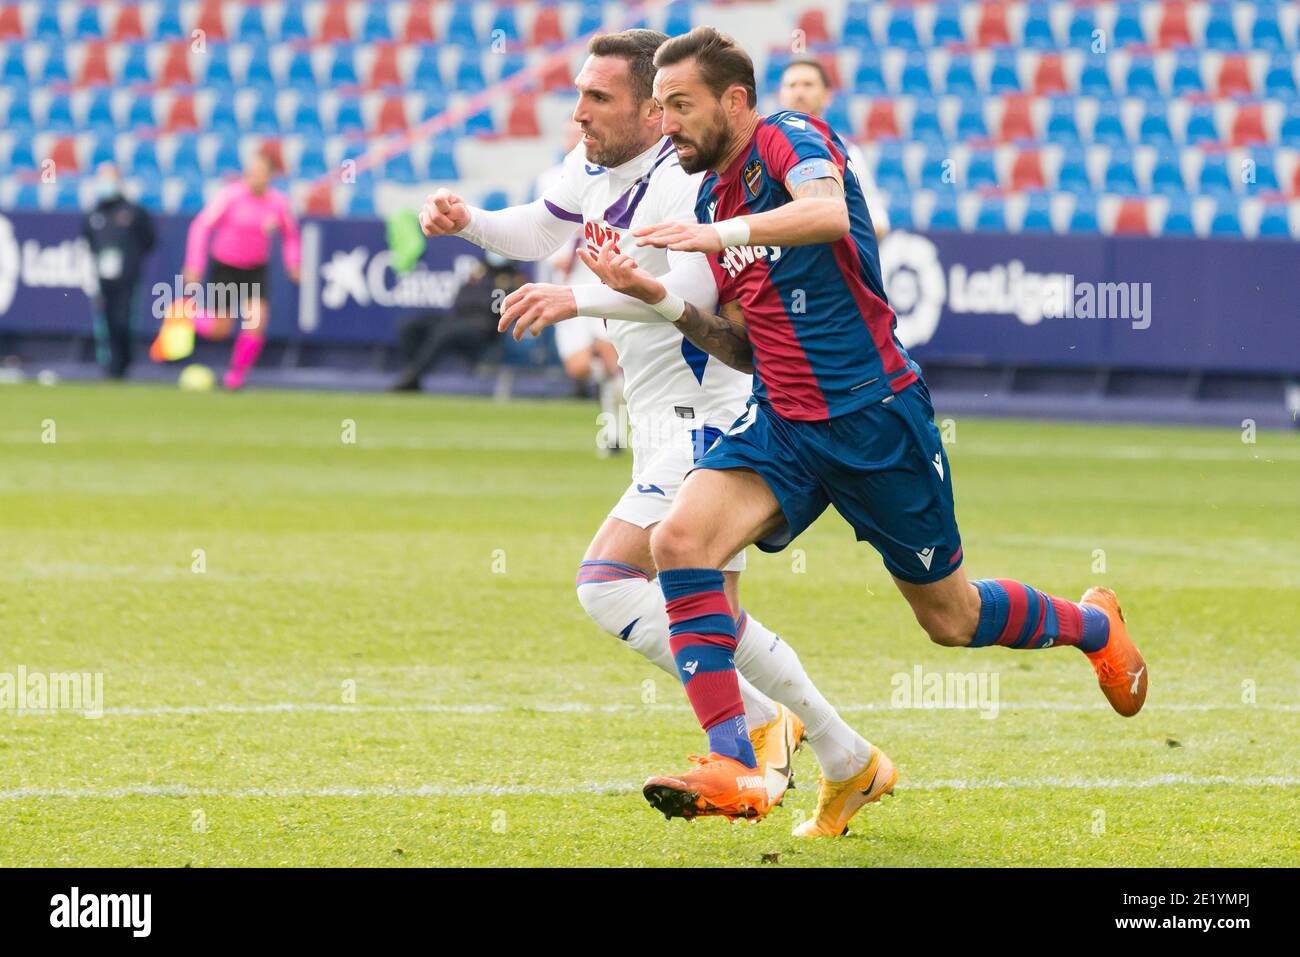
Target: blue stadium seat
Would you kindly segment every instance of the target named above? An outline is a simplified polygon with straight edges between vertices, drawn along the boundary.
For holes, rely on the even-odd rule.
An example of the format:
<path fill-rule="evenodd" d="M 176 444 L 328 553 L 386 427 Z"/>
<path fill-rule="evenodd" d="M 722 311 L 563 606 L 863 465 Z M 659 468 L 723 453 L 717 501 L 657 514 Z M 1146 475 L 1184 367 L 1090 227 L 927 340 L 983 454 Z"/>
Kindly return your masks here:
<path fill-rule="evenodd" d="M 318 85 L 309 49 L 300 49 L 295 52 L 290 61 L 285 80 L 287 85 L 301 90 L 305 92 L 313 92 L 317 89 Z"/>
<path fill-rule="evenodd" d="M 99 39 L 103 37 L 103 31 L 100 21 L 98 4 L 88 3 L 79 10 L 73 29 L 73 36 L 79 40 Z"/>
<path fill-rule="evenodd" d="M 229 59 L 229 44 L 215 41 L 209 44 L 207 55 L 204 59 L 206 64 L 206 71 L 203 75 L 203 85 L 208 88 L 224 90 L 233 87 L 234 81 Z"/>
<path fill-rule="evenodd" d="M 297 175 L 304 179 L 316 179 L 325 175 L 328 171 L 328 166 L 325 155 L 325 141 L 323 136 L 317 135 L 308 135 L 303 138 L 299 155 Z"/>
<path fill-rule="evenodd" d="M 1176 55 L 1175 66 L 1171 81 L 1171 91 L 1174 96 L 1183 96 L 1189 94 L 1197 94 L 1205 92 L 1204 83 L 1200 70 L 1200 55 L 1198 51 L 1192 50 L 1179 50 Z"/>
<path fill-rule="evenodd" d="M 1191 237 L 1195 235 L 1195 230 L 1191 212 L 1191 200 L 1186 194 L 1170 195 L 1166 215 L 1161 234 L 1165 236 Z"/>
<path fill-rule="evenodd" d="M 204 203 L 204 197 L 202 180 L 191 177 L 185 177 L 183 183 L 183 187 L 176 211 L 188 215 L 193 215 L 202 210 Z"/>
<path fill-rule="evenodd" d="M 136 142 L 128 167 L 128 175 L 136 177 L 157 179 L 161 177 L 161 170 L 158 159 L 155 142 L 149 139 L 144 139 Z"/>
<path fill-rule="evenodd" d="M 1017 56 L 1016 51 L 1009 49 L 999 49 L 995 54 L 992 68 L 989 79 L 989 89 L 991 93 L 997 94 L 1021 91 L 1021 86 L 1017 70 Z"/>
<path fill-rule="evenodd" d="M 933 92 L 928 70 L 928 60 L 926 54 L 921 51 L 912 51 L 906 57 L 900 79 L 900 92 L 907 95 L 928 95 Z"/>
<path fill-rule="evenodd" d="M 164 212 L 163 187 L 162 177 L 154 175 L 140 179 L 137 198 L 138 203 L 150 212 L 156 214 Z"/>
<path fill-rule="evenodd" d="M 1041 191 L 1034 191 L 1027 194 L 1027 202 L 1020 229 L 1026 233 L 1049 233 L 1053 231 L 1053 227 L 1051 219 L 1051 205 L 1049 193 Z"/>
<path fill-rule="evenodd" d="M 1219 51 L 1235 51 L 1239 46 L 1233 21 L 1231 5 L 1226 3 L 1209 3 L 1209 18 L 1206 23 L 1204 40 L 1206 48 Z"/>
<path fill-rule="evenodd" d="M 116 123 L 113 115 L 110 90 L 106 88 L 94 90 L 87 105 L 84 123 L 91 130 L 101 134 L 115 130 Z"/>
<path fill-rule="evenodd" d="M 1220 237 L 1240 237 L 1242 233 L 1238 202 L 1233 196 L 1220 196 L 1212 218 L 1209 232 L 1211 236 Z"/>
<path fill-rule="evenodd" d="M 240 126 L 235 106 L 233 90 L 221 93 L 212 103 L 212 112 L 207 126 L 214 131 L 236 131 Z"/>
<path fill-rule="evenodd" d="M 691 4 L 685 0 L 676 0 L 667 7 L 664 21 L 663 32 L 669 36 L 676 36 L 689 32 L 693 27 L 693 17 Z"/>
<path fill-rule="evenodd" d="M 467 136 L 482 135 L 493 135 L 496 131 L 495 123 L 491 109 L 484 109 L 470 116 L 463 122 L 462 127 L 463 134 Z"/>
<path fill-rule="evenodd" d="M 1023 33 L 1023 44 L 1026 48 L 1043 51 L 1056 49 L 1056 42 L 1052 29 L 1049 4 L 1042 2 L 1035 2 L 1028 5 Z"/>
<path fill-rule="evenodd" d="M 292 132 L 299 135 L 319 134 L 323 131 L 323 127 L 318 107 L 318 101 L 316 95 L 300 95 L 295 111 L 291 128 Z"/>
<path fill-rule="evenodd" d="M 146 43 L 129 43 L 127 47 L 126 54 L 118 79 L 121 84 L 148 83 L 152 80 L 147 59 L 148 47 Z"/>
<path fill-rule="evenodd" d="M 6 87 L 25 87 L 28 81 L 28 76 L 23 54 L 23 46 L 19 43 L 10 43 L 7 47 L 5 60 L 2 74 L 0 78 Z"/>
<path fill-rule="evenodd" d="M 1297 98 L 1297 85 L 1290 53 L 1276 53 L 1273 57 L 1266 75 L 1264 83 L 1266 98 L 1291 100 Z"/>
<path fill-rule="evenodd" d="M 304 19 L 304 3 L 286 3 L 281 5 L 283 16 L 279 26 L 279 40 L 282 42 L 308 39 L 309 34 Z"/>
<path fill-rule="evenodd" d="M 939 103 L 934 97 L 921 97 L 915 100 L 915 106 L 910 133 L 912 139 L 926 143 L 942 143 L 945 139 L 939 115 Z"/>
<path fill-rule="evenodd" d="M 1095 55 L 1088 57 L 1080 74 L 1079 91 L 1082 95 L 1103 98 L 1111 98 L 1113 94 L 1112 85 L 1106 67 L 1107 61 L 1105 56 Z"/>
<path fill-rule="evenodd" d="M 965 182 L 965 189 L 974 190 L 985 188 L 995 188 L 999 186 L 994 153 L 989 149 L 979 149 L 971 152 L 966 169 Z"/>
<path fill-rule="evenodd" d="M 884 79 L 880 55 L 876 49 L 863 49 L 854 73 L 853 90 L 855 94 L 870 96 L 880 96 L 886 94 L 887 90 L 886 84 Z"/>
<path fill-rule="evenodd" d="M 1049 141 L 1069 146 L 1078 143 L 1081 138 L 1076 116 L 1077 102 L 1072 96 L 1058 96 L 1051 99 L 1051 107 L 1045 133 Z"/>
<path fill-rule="evenodd" d="M 34 169 L 36 164 L 33 152 L 31 136 L 21 137 L 16 136 L 12 139 L 9 160 L 9 164 L 12 169 Z"/>
<path fill-rule="evenodd" d="M 92 146 L 90 164 L 89 168 L 94 169 L 104 162 L 116 162 L 115 136 L 108 132 L 101 132 L 95 138 Z"/>
<path fill-rule="evenodd" d="M 221 132 L 213 159 L 213 172 L 219 175 L 223 175 L 239 171 L 242 165 L 239 150 L 239 140 L 238 135 L 235 131 Z"/>
<path fill-rule="evenodd" d="M 423 45 L 420 50 L 420 54 L 415 67 L 412 83 L 415 87 L 424 91 L 433 90 L 443 91 L 445 89 L 438 54 L 438 48 L 431 45 Z"/>
<path fill-rule="evenodd" d="M 1138 193 L 1138 189 L 1131 151 L 1126 147 L 1116 147 L 1112 149 L 1105 175 L 1104 189 L 1108 192 L 1123 195 L 1134 195 Z"/>
<path fill-rule="evenodd" d="M 1300 100 L 1296 100 L 1290 104 L 1279 128 L 1279 144 L 1291 148 L 1300 148 Z"/>
<path fill-rule="evenodd" d="M 928 228 L 935 231 L 955 231 L 960 229 L 957 206 L 957 192 L 950 187 L 935 191 L 935 201 L 932 208 Z"/>
<path fill-rule="evenodd" d="M 366 5 L 366 14 L 362 28 L 362 40 L 367 43 L 373 43 L 383 41 L 390 41 L 394 38 L 388 16 L 389 4 L 385 2 L 371 2 Z"/>
<path fill-rule="evenodd" d="M 489 42 L 495 44 L 500 38 L 511 44 L 518 43 L 521 38 L 514 8 L 511 6 L 503 5 L 497 7 L 489 28 Z"/>
<path fill-rule="evenodd" d="M 199 155 L 198 142 L 198 136 L 192 133 L 182 133 L 176 135 L 170 165 L 170 171 L 172 175 L 181 176 L 190 179 L 201 178 L 202 173 Z"/>
<path fill-rule="evenodd" d="M 452 12 L 446 27 L 445 41 L 452 45 L 459 46 L 467 50 L 477 50 L 480 45 L 474 23 L 474 5 L 469 3 L 457 3 L 452 5 Z"/>
<path fill-rule="evenodd" d="M 444 147 L 436 147 L 430 155 L 427 177 L 432 180 L 454 180 L 460 178 L 458 167 L 456 163 L 454 153 L 451 149 Z"/>
<path fill-rule="evenodd" d="M 1144 45 L 1146 41 L 1141 22 L 1141 4 L 1132 2 L 1123 2 L 1118 5 L 1116 17 L 1113 28 L 1114 46 L 1118 48 L 1133 45 Z"/>
<path fill-rule="evenodd" d="M 1173 136 L 1168 123 L 1167 110 L 1164 100 L 1153 99 L 1147 102 L 1146 110 L 1140 125 L 1139 138 L 1142 143 L 1157 146 L 1172 143 Z"/>
<path fill-rule="evenodd" d="M 1278 51 L 1286 47 L 1279 26 L 1276 5 L 1270 2 L 1258 2 L 1254 4 L 1256 17 L 1251 30 L 1251 48 L 1259 50 Z"/>
<path fill-rule="evenodd" d="M 153 34 L 153 39 L 160 40 L 178 39 L 185 35 L 181 20 L 181 5 L 180 0 L 164 0 L 159 11 Z M 293 3 L 287 6 L 293 7 Z"/>
<path fill-rule="evenodd" d="M 904 6 L 893 7 L 887 27 L 886 40 L 886 45 L 908 49 L 915 49 L 919 47 L 919 41 L 912 8 Z"/>
<path fill-rule="evenodd" d="M 846 8 L 841 40 L 847 46 L 855 47 L 865 51 L 878 49 L 871 33 L 869 19 L 870 4 L 861 0 L 850 0 Z"/>
<path fill-rule="evenodd" d="M 277 85 L 271 65 L 269 44 L 261 42 L 256 42 L 249 45 L 249 56 L 244 76 L 245 85 L 262 89 L 274 89 Z"/>
<path fill-rule="evenodd" d="M 268 37 L 262 15 L 262 5 L 250 3 L 244 7 L 237 23 L 236 35 L 240 40 L 245 41 L 256 39 L 267 41 Z"/>
<path fill-rule="evenodd" d="M 877 187 L 888 195 L 901 194 L 910 188 L 908 183 L 903 160 L 904 156 L 902 143 L 898 141 L 886 141 L 881 144 L 874 176 Z"/>
<path fill-rule="evenodd" d="M 1251 165 L 1246 167 L 1241 178 L 1247 193 L 1252 194 L 1275 192 L 1281 191 L 1276 174 L 1275 166 L 1276 160 L 1272 149 L 1265 147 L 1256 147 L 1251 152 L 1248 160 Z M 1247 171 L 1253 175 L 1247 176 Z"/>
<path fill-rule="evenodd" d="M 466 93 L 477 93 L 486 88 L 486 82 L 478 56 L 466 49 L 462 54 L 456 70 L 455 85 L 458 91 Z"/>
<path fill-rule="evenodd" d="M 34 124 L 29 98 L 24 97 L 15 97 L 10 100 L 5 120 L 5 127 L 11 133 L 16 129 L 30 129 Z M 20 135 L 17 139 L 24 139 Z"/>
<path fill-rule="evenodd" d="M 1200 193 L 1210 195 L 1229 194 L 1233 193 L 1233 185 L 1232 178 L 1228 171 L 1225 156 L 1218 154 L 1208 154 L 1204 156 L 1203 164 L 1198 177 L 1198 188 Z"/>
<path fill-rule="evenodd" d="M 525 55 L 521 52 L 511 52 L 500 57 L 500 69 L 496 79 L 504 80 L 526 69 L 527 63 Z"/>
<path fill-rule="evenodd" d="M 989 135 L 983 109 L 984 105 L 984 99 L 976 95 L 970 95 L 963 98 L 957 122 L 956 135 L 958 140 L 988 139 Z"/>
<path fill-rule="evenodd" d="M 276 106 L 276 92 L 265 89 L 260 91 L 255 103 L 248 131 L 262 135 L 278 135 L 280 131 L 280 123 Z"/>
<path fill-rule="evenodd" d="M 62 30 L 59 18 L 59 3 L 44 3 L 39 10 L 35 24 L 31 31 L 31 36 L 38 41 L 55 41 L 62 39 Z"/>
<path fill-rule="evenodd" d="M 1266 203 L 1262 211 L 1258 227 L 1258 237 L 1263 238 L 1290 238 L 1291 233 L 1287 205 L 1281 202 Z"/>
<path fill-rule="evenodd" d="M 585 35 L 601 28 L 604 22 L 604 10 L 602 0 L 583 0 L 580 9 L 578 24 L 575 33 L 575 37 Z"/>
<path fill-rule="evenodd" d="M 970 57 L 966 54 L 954 54 L 950 60 L 945 79 L 945 92 L 950 95 L 968 95 L 978 92 Z"/>
<path fill-rule="evenodd" d="M 791 54 L 777 49 L 769 52 L 765 69 L 761 77 L 762 92 L 776 92 L 779 88 L 782 75 L 786 67 L 793 58 Z"/>
<path fill-rule="evenodd" d="M 25 181 L 18 184 L 13 205 L 15 209 L 34 210 L 40 208 L 39 191 L 35 182 Z"/>
<path fill-rule="evenodd" d="M 1069 151 L 1064 156 L 1058 172 L 1057 188 L 1064 192 L 1090 194 L 1092 189 L 1092 185 L 1082 153 L 1075 151 Z"/>
<path fill-rule="evenodd" d="M 1075 206 L 1072 212 L 1068 228 L 1069 233 L 1095 233 L 1099 231 L 1099 226 L 1095 196 L 1090 193 L 1077 194 Z"/>
<path fill-rule="evenodd" d="M 918 187 L 940 191 L 954 192 L 956 172 L 950 152 L 943 142 L 933 142 L 928 147 L 921 169 Z"/>
<path fill-rule="evenodd" d="M 1093 130 L 1093 142 L 1104 145 L 1114 146 L 1123 144 L 1127 142 L 1127 135 L 1122 122 L 1120 101 L 1113 99 L 1107 99 L 1100 102 Z"/>
<path fill-rule="evenodd" d="M 483 210 L 493 211 L 507 208 L 510 204 L 508 194 L 503 190 L 498 189 L 490 191 L 483 196 L 479 205 Z"/>
<path fill-rule="evenodd" d="M 72 212 L 81 210 L 80 189 L 81 180 L 79 176 L 65 174 L 58 177 L 53 208 L 60 211 Z"/>
<path fill-rule="evenodd" d="M 975 227 L 976 231 L 993 232 L 1007 232 L 1007 225 L 1005 211 L 1005 203 L 1001 197 L 991 196 L 984 198 L 979 207 Z"/>
<path fill-rule="evenodd" d="M 48 41 L 46 45 L 46 57 L 42 72 L 42 82 L 47 85 L 60 82 L 65 83 L 70 82 L 70 77 L 66 62 L 64 44 L 60 41 Z"/>
<path fill-rule="evenodd" d="M 1186 186 L 1181 167 L 1178 152 L 1170 147 L 1159 151 L 1151 175 L 1151 190 L 1158 195 L 1181 195 L 1186 193 Z"/>
<path fill-rule="evenodd" d="M 409 152 L 401 152 L 389 158 L 384 164 L 384 178 L 388 181 L 404 184 L 410 184 L 416 182 L 416 176 L 411 157 Z"/>
<path fill-rule="evenodd" d="M 1159 89 L 1151 56 L 1143 54 L 1136 54 L 1131 57 L 1125 85 L 1127 95 L 1131 97 L 1153 97 L 1159 95 Z"/>
<path fill-rule="evenodd" d="M 888 215 L 892 229 L 903 229 L 910 230 L 914 228 L 914 222 L 911 204 L 905 195 L 889 194 Z"/>
<path fill-rule="evenodd" d="M 845 140 L 850 139 L 854 128 L 849 105 L 849 97 L 837 94 L 829 103 L 824 113 L 823 118 L 827 124 Z"/>
<path fill-rule="evenodd" d="M 1067 41 L 1069 47 L 1088 49 L 1092 47 L 1094 40 L 1093 34 L 1096 28 L 1093 12 L 1089 7 L 1079 6 L 1074 9 L 1068 28 Z"/>
<path fill-rule="evenodd" d="M 334 131 L 341 133 L 364 132 L 366 125 L 362 114 L 361 101 L 357 96 L 339 96 L 334 123 Z"/>
<path fill-rule="evenodd" d="M 958 3 L 950 2 L 945 2 L 937 5 L 934 22 L 931 42 L 933 46 L 942 46 L 952 44 L 960 44 L 965 42 L 961 21 L 961 8 Z"/>
<path fill-rule="evenodd" d="M 360 85 L 355 65 L 354 52 L 352 45 L 339 43 L 334 45 L 334 58 L 329 71 L 329 84 L 333 86 L 353 86 Z"/>
<path fill-rule="evenodd" d="M 127 125 L 134 129 L 150 129 L 158 126 L 156 118 L 154 101 L 152 95 L 146 93 L 136 97 L 131 104 L 127 119 Z"/>
<path fill-rule="evenodd" d="M 1184 142 L 1189 145 L 1195 145 L 1207 142 L 1217 142 L 1219 138 L 1212 105 L 1208 103 L 1197 103 L 1192 106 L 1184 136 Z"/>
<path fill-rule="evenodd" d="M 47 104 L 47 110 L 44 124 L 47 130 L 59 133 L 65 133 L 73 131 L 74 123 L 70 98 L 67 94 L 59 93 L 51 96 Z"/>

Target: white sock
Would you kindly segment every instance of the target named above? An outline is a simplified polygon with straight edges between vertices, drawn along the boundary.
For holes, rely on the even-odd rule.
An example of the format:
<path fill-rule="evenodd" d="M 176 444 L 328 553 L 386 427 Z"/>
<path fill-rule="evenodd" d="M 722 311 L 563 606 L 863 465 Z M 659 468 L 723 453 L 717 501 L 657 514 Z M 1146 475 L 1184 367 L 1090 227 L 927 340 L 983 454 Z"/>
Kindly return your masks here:
<path fill-rule="evenodd" d="M 737 667 L 759 690 L 792 710 L 804 722 L 808 740 L 828 781 L 842 781 L 852 777 L 864 768 L 871 758 L 871 745 L 842 719 L 809 678 L 793 648 L 747 613 L 742 613 L 740 638 L 735 655 Z"/>
<path fill-rule="evenodd" d="M 646 579 L 629 566 L 602 561 L 596 574 L 584 575 L 594 563 L 584 563 L 579 573 L 578 595 L 580 603 L 596 623 L 609 633 L 624 640 L 628 646 L 680 682 L 680 676 L 669 645 L 669 624 L 663 594 L 657 583 Z M 744 705 L 747 728 L 751 729 L 768 723 L 776 717 L 776 707 L 768 697 L 755 689 L 737 668 L 737 680 Z M 620 570 L 628 576 L 614 580 L 590 581 L 592 577 L 608 578 L 618 574 Z"/>

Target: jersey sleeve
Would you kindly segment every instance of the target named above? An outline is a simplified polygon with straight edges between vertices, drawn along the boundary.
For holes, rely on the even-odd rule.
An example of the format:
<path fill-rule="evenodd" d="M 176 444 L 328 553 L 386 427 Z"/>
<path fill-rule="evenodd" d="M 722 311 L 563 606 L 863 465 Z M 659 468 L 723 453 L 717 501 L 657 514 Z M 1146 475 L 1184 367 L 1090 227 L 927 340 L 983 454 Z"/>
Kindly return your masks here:
<path fill-rule="evenodd" d="M 794 112 L 782 112 L 769 117 L 759 134 L 759 155 L 769 174 L 775 179 L 790 186 L 797 186 L 801 181 L 833 176 L 843 182 L 846 158 L 843 152 L 835 142 L 833 135 L 825 124 L 805 114 Z"/>
<path fill-rule="evenodd" d="M 579 177 L 584 175 L 585 155 L 580 144 L 562 161 L 560 174 L 542 189 L 539 199 L 554 218 L 575 224 L 583 223 L 582 203 Z"/>
<path fill-rule="evenodd" d="M 716 175 L 710 174 L 700 182 L 694 204 L 694 218 L 699 223 L 714 223 L 712 184 L 716 183 Z M 717 303 L 725 303 L 737 298 L 729 286 L 729 278 L 718 262 L 719 254 L 710 254 L 705 256 L 717 290 Z"/>

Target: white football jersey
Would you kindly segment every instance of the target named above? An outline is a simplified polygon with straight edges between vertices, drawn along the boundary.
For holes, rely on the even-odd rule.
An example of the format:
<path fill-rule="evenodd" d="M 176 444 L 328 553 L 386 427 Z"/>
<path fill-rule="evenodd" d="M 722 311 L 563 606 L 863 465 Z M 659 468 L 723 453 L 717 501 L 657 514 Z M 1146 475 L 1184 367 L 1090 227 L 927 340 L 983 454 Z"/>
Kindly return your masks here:
<path fill-rule="evenodd" d="M 654 276 L 663 276 L 679 258 L 703 255 L 636 245 L 632 231 L 642 226 L 669 221 L 695 222 L 694 206 L 702 174 L 689 175 L 682 170 L 670 140 L 666 136 L 653 147 L 619 167 L 607 168 L 589 163 L 581 143 L 565 158 L 561 177 L 544 191 L 541 197 L 552 215 L 581 225 L 587 250 L 595 256 L 612 234 L 618 251 L 629 255 Z M 633 446 L 645 446 L 653 434 L 666 439 L 708 426 L 725 430 L 743 411 L 752 388 L 751 376 L 731 368 L 692 344 L 669 322 L 637 322 L 607 319 L 610 338 L 617 350 L 624 375 L 624 394 L 633 428 Z M 716 302 L 694 303 L 701 309 L 716 309 Z"/>

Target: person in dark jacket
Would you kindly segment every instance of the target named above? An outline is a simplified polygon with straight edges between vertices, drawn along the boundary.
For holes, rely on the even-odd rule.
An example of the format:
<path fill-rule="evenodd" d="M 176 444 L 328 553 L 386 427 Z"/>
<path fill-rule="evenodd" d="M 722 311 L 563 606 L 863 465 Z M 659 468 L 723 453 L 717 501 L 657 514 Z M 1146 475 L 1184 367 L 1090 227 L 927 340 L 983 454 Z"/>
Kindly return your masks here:
<path fill-rule="evenodd" d="M 96 170 L 96 203 L 83 220 L 82 233 L 93 255 L 99 290 L 95 300 L 96 311 L 104 318 L 100 354 L 106 358 L 105 370 L 108 376 L 115 379 L 124 378 L 131 362 L 133 322 L 137 289 L 145 258 L 155 245 L 153 224 L 147 212 L 124 196 L 119 171 L 110 163 L 103 163 Z"/>
<path fill-rule="evenodd" d="M 497 336 L 500 304 L 504 297 L 528 281 L 516 264 L 490 252 L 486 260 L 458 290 L 451 314 L 427 312 L 413 316 L 402 323 L 398 331 L 399 346 L 405 365 L 390 391 L 420 391 L 420 376 L 433 368 L 440 358 L 449 353 L 459 353 L 473 363 L 478 360 Z"/>

